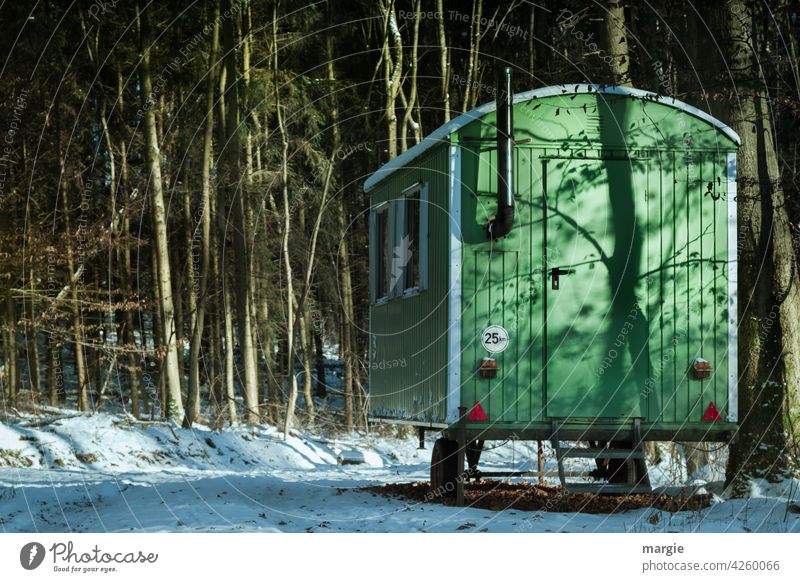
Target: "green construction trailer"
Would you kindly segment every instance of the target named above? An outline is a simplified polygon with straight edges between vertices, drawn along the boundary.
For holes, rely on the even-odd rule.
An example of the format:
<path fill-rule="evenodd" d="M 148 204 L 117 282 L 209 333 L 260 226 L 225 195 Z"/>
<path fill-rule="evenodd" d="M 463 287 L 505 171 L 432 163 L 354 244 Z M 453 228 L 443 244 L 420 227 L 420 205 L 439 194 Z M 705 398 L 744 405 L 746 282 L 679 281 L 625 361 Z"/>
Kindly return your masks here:
<path fill-rule="evenodd" d="M 555 450 L 562 483 L 568 491 L 595 490 L 622 492 L 649 489 L 642 445 L 645 441 L 730 441 L 737 429 L 736 154 L 740 139 L 730 128 L 702 111 L 674 99 L 631 88 L 580 84 L 548 87 L 511 95 L 510 72 L 505 70 L 495 100 L 457 117 L 376 171 L 363 185 L 370 198 L 369 414 L 373 421 L 410 424 L 423 431 L 441 431 L 432 453 L 431 484 L 463 495 L 463 481 L 481 476 L 478 464 L 483 441 L 505 439 L 548 440 Z M 597 484 L 569 484 L 564 477 L 564 458 L 595 457 Z"/>

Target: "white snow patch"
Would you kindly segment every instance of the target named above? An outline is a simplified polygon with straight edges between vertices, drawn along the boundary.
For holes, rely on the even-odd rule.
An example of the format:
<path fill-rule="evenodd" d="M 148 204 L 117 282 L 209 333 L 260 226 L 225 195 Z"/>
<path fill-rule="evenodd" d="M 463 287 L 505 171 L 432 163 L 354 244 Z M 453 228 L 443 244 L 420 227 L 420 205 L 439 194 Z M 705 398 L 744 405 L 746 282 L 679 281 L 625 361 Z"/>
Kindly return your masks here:
<path fill-rule="evenodd" d="M 789 499 L 798 499 L 798 480 L 776 484 L 754 481 L 753 492 L 758 498 L 725 500 L 714 494 L 712 506 L 704 510 L 675 513 L 651 523 L 652 509 L 608 515 L 462 508 L 390 498 L 359 490 L 367 485 L 428 480 L 433 434 L 421 451 L 415 437 L 395 438 L 356 433 L 334 436 L 299 434 L 284 439 L 281 432 L 271 426 L 235 427 L 216 431 L 202 425 L 190 430 L 163 423 L 150 424 L 134 423 L 122 415 L 100 413 L 59 419 L 30 416 L 12 424 L 0 424 L 0 532 L 166 531 L 417 532 L 491 531 L 496 532 L 755 531 L 799 532 L 800 518 L 786 508 Z M 488 470 L 527 470 L 536 469 L 536 442 L 489 442 L 480 463 Z M 655 470 L 665 484 L 677 485 L 682 490 L 700 486 L 711 492 L 712 481 L 705 477 L 688 483 L 684 475 L 670 481 L 674 466 Z M 547 472 L 556 467 L 548 444 L 545 448 Z M 591 461 L 570 465 L 575 471 L 591 467 Z M 340 463 L 343 458 L 359 459 L 359 464 Z M 467 522 L 476 526 L 459 530 Z"/>

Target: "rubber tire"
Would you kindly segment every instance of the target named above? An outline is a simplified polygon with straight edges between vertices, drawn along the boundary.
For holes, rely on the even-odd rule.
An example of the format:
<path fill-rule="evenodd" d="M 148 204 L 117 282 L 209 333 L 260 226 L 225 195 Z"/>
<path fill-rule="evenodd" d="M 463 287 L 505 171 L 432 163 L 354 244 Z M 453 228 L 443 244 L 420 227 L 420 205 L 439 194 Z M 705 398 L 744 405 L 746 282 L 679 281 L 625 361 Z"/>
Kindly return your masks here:
<path fill-rule="evenodd" d="M 454 496 L 456 491 L 458 443 L 456 441 L 444 438 L 438 438 L 434 444 L 431 459 L 431 469 L 430 473 L 431 491 L 433 495 L 444 497 L 450 497 Z"/>
<path fill-rule="evenodd" d="M 626 461 L 619 459 L 609 459 L 608 474 L 608 483 L 632 483 L 638 485 L 644 482 L 647 474 L 647 469 L 645 461 L 641 459 L 635 459 Z M 612 448 L 632 448 L 633 444 L 629 442 L 611 442 Z"/>

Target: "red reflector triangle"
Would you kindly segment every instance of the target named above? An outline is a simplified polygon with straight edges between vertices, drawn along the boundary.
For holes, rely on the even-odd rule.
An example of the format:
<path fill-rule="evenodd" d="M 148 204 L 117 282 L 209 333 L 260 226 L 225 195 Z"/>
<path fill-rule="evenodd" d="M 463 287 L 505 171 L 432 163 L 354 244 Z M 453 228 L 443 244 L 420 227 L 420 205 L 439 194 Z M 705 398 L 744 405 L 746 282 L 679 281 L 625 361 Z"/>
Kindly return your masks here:
<path fill-rule="evenodd" d="M 469 414 L 467 418 L 470 421 L 488 421 L 488 416 L 479 402 L 476 402 Z"/>
<path fill-rule="evenodd" d="M 707 408 L 702 418 L 703 421 L 721 421 L 722 419 L 713 401 L 712 401 Z"/>

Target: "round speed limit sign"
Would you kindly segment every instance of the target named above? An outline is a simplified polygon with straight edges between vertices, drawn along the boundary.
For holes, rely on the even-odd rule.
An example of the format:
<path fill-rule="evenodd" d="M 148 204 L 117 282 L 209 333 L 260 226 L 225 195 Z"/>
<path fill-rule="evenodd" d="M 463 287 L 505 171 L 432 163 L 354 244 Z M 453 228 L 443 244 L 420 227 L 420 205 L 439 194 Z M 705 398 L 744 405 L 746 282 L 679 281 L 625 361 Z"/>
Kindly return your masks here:
<path fill-rule="evenodd" d="M 509 336 L 507 331 L 504 327 L 497 325 L 492 325 L 483 330 L 481 337 L 482 344 L 485 350 L 491 353 L 496 353 L 503 352 L 507 347 L 509 343 Z"/>

